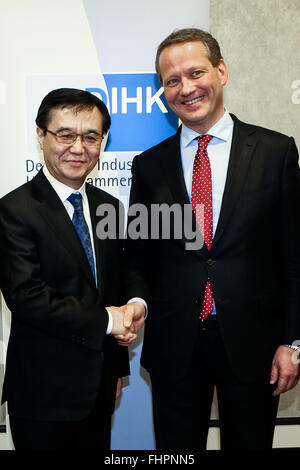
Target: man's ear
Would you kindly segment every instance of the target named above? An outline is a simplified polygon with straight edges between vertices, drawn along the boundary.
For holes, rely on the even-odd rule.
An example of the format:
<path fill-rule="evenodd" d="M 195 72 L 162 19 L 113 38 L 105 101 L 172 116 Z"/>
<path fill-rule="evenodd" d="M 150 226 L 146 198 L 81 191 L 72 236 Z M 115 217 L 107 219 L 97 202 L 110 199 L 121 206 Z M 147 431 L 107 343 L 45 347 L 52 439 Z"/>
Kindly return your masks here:
<path fill-rule="evenodd" d="M 226 65 L 226 64 L 222 58 L 221 57 L 219 65 L 217 66 L 221 82 L 221 83 L 223 86 L 226 85 L 228 78 L 228 69 Z"/>
<path fill-rule="evenodd" d="M 37 128 L 36 130 L 38 139 L 40 146 L 40 148 L 43 149 L 44 134 L 44 130 L 38 127 Z"/>

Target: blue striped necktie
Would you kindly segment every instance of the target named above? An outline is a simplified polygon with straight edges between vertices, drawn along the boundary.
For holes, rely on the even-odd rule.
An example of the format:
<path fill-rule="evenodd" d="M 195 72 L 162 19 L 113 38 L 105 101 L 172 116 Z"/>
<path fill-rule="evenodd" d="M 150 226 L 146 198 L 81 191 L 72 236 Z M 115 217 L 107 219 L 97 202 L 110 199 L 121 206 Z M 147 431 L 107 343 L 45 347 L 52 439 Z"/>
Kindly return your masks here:
<path fill-rule="evenodd" d="M 84 217 L 82 201 L 82 195 L 79 193 L 73 193 L 66 199 L 73 205 L 74 209 L 74 213 L 72 218 L 72 222 L 75 228 L 83 246 L 91 268 L 92 272 L 95 278 L 95 268 L 94 259 L 91 241 L 89 230 L 86 221 Z"/>

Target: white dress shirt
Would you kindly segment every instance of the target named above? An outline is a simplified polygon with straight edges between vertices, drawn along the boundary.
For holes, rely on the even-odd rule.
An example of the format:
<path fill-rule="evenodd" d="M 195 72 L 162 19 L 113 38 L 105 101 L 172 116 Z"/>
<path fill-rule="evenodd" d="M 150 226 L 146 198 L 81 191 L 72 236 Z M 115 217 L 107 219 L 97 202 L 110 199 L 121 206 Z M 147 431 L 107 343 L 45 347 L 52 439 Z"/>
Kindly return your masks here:
<path fill-rule="evenodd" d="M 89 231 L 92 246 L 93 258 L 94 256 L 95 273 L 97 268 L 96 264 L 94 244 L 90 214 L 89 206 L 85 188 L 85 182 L 77 191 L 59 181 L 52 176 L 49 171 L 45 164 L 42 171 L 61 200 L 71 220 L 73 216 L 74 212 L 74 207 L 68 198 L 72 193 L 80 193 L 82 196 L 83 209 L 84 217 L 86 221 Z"/>
<path fill-rule="evenodd" d="M 222 200 L 226 179 L 232 139 L 233 123 L 231 116 L 226 109 L 221 119 L 206 133 L 213 136 L 207 147 L 207 151 L 211 167 L 212 185 L 213 230 L 214 237 L 220 213 Z M 182 124 L 181 141 L 181 154 L 184 177 L 187 191 L 191 201 L 192 177 L 194 160 L 198 147 L 198 143 L 196 139 L 199 135 L 198 133 Z"/>
<path fill-rule="evenodd" d="M 233 127 L 233 121 L 228 111 L 226 109 L 220 120 L 211 128 L 205 133 L 213 136 L 207 147 L 207 151 L 210 163 L 212 180 L 212 199 L 213 221 L 213 237 L 215 233 L 219 218 L 226 179 L 232 139 Z M 198 146 L 197 138 L 200 134 L 182 124 L 181 139 L 180 143 L 181 147 L 181 154 L 183 173 L 187 191 L 191 201 L 192 180 L 193 165 Z M 216 313 L 214 303 L 214 310 L 212 314 Z"/>

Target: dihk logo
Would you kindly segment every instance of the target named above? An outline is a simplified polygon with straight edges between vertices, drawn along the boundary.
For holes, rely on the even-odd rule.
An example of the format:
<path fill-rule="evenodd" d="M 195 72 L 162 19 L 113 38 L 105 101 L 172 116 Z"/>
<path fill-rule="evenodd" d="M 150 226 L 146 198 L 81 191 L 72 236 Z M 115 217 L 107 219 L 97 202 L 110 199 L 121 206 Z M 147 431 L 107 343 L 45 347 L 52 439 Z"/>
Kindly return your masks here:
<path fill-rule="evenodd" d="M 168 106 L 164 96 L 163 88 L 154 73 L 130 73 L 128 74 L 104 74 L 104 79 L 106 83 L 108 96 L 105 91 L 97 88 L 86 88 L 86 90 L 99 96 L 105 103 L 109 107 L 112 123 L 105 151 L 143 151 L 158 143 L 176 132 L 178 125 L 178 119 Z"/>

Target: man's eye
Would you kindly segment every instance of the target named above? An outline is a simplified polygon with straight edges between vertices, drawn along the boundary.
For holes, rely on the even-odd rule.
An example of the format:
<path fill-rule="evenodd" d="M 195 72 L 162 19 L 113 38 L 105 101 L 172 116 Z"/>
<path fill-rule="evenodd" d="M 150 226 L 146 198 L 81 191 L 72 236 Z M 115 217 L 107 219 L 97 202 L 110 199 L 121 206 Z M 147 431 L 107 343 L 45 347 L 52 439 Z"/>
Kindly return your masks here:
<path fill-rule="evenodd" d="M 75 134 L 67 133 L 61 133 L 56 135 L 59 137 L 64 138 L 73 138 L 73 135 Z"/>
<path fill-rule="evenodd" d="M 197 78 L 201 77 L 205 74 L 205 70 L 194 70 L 194 72 L 192 72 L 192 76 L 193 78 Z"/>
<path fill-rule="evenodd" d="M 177 85 L 178 83 L 178 79 L 174 78 L 175 79 L 171 79 L 167 81 L 165 85 L 168 86 L 172 86 L 170 87 Z"/>

